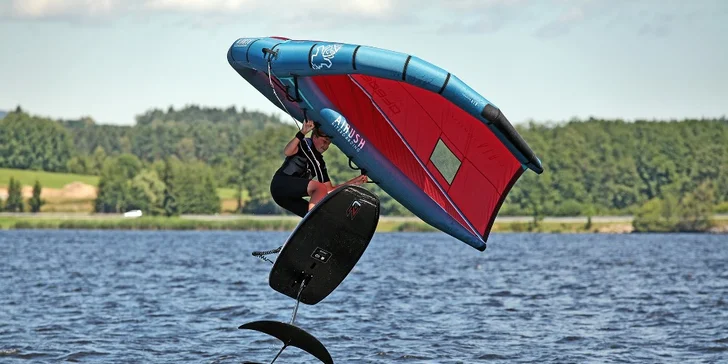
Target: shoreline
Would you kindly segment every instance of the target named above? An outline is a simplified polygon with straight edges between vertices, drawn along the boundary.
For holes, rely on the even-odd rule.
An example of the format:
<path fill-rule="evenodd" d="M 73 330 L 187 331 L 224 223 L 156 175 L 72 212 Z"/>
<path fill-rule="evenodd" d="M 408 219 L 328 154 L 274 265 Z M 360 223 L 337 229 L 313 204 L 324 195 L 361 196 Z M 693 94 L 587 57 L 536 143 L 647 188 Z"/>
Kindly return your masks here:
<path fill-rule="evenodd" d="M 87 229 L 107 230 L 111 229 L 132 230 L 229 230 L 252 231 L 292 231 L 301 219 L 297 215 L 186 215 L 169 218 L 161 216 L 146 216 L 135 218 L 128 218 L 118 214 L 66 213 L 0 213 L 0 230 L 21 229 Z M 586 216 L 564 217 L 546 217 L 535 226 L 531 217 L 518 217 L 505 216 L 496 218 L 490 233 L 512 232 L 523 233 L 527 232 L 540 233 L 595 233 L 618 234 L 633 233 L 632 216 L 593 216 L 590 224 Z M 381 216 L 376 232 L 434 232 L 438 231 L 416 217 Z M 728 214 L 714 215 L 714 227 L 702 233 L 728 233 Z"/>

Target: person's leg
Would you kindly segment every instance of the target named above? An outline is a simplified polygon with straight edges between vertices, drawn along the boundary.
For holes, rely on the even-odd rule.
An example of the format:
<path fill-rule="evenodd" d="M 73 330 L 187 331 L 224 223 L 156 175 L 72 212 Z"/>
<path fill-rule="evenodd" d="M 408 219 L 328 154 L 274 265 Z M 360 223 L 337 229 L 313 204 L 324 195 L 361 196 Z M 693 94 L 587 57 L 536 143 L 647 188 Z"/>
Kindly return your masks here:
<path fill-rule="evenodd" d="M 289 176 L 282 174 L 275 174 L 271 182 L 270 190 L 273 200 L 281 207 L 303 218 L 308 211 L 308 202 L 301 197 L 307 196 L 307 188 L 309 181 L 308 179 Z"/>
<path fill-rule="evenodd" d="M 308 202 L 302 198 L 285 197 L 276 201 L 280 206 L 293 213 L 303 218 L 309 210 L 308 206 Z"/>
<path fill-rule="evenodd" d="M 308 183 L 307 192 L 311 197 L 308 204 L 308 210 L 312 209 L 318 202 L 326 196 L 328 192 L 328 188 L 323 183 L 313 180 Z"/>

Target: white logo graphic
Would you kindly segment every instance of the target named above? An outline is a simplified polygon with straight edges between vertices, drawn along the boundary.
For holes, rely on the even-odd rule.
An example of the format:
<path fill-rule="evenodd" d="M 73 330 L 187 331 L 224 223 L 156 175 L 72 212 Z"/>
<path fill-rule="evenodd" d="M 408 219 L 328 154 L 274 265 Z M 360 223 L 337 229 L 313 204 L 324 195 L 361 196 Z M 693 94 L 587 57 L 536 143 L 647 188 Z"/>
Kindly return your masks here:
<path fill-rule="evenodd" d="M 332 60 L 337 52 L 341 49 L 342 45 L 340 44 L 329 44 L 327 45 L 321 45 L 315 48 L 311 55 L 311 60 L 312 68 L 317 70 L 323 67 L 330 68 L 332 64 Z"/>
<path fill-rule="evenodd" d="M 241 38 L 237 40 L 235 44 L 235 47 L 243 47 L 247 46 L 255 40 L 255 38 Z"/>
<path fill-rule="evenodd" d="M 358 153 L 363 148 L 366 143 L 364 137 L 357 132 L 354 128 L 350 126 L 346 120 L 342 116 L 338 116 L 334 121 L 333 126 L 348 142 Z"/>

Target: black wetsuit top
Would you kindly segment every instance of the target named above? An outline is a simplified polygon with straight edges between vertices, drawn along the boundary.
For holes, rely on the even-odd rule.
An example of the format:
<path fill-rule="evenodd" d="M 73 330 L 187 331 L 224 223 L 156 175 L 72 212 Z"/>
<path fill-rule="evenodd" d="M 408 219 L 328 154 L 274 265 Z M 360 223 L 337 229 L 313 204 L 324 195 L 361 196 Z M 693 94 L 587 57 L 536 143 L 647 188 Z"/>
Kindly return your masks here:
<path fill-rule="evenodd" d="M 319 182 L 324 183 L 330 181 L 322 154 L 317 151 L 314 146 L 311 138 L 305 138 L 299 142 L 297 153 L 291 156 L 287 156 L 277 172 L 290 176 L 311 179 L 316 178 Z"/>
<path fill-rule="evenodd" d="M 303 217 L 307 214 L 309 203 L 303 198 L 308 196 L 308 186 L 311 180 L 315 178 L 319 182 L 324 183 L 329 181 L 326 165 L 321 154 L 313 146 L 313 141 L 309 138 L 304 138 L 302 134 L 297 136 L 300 141 L 296 154 L 286 157 L 283 163 L 273 176 L 270 187 L 271 195 L 275 202 L 280 206 L 294 213 L 299 216 Z"/>

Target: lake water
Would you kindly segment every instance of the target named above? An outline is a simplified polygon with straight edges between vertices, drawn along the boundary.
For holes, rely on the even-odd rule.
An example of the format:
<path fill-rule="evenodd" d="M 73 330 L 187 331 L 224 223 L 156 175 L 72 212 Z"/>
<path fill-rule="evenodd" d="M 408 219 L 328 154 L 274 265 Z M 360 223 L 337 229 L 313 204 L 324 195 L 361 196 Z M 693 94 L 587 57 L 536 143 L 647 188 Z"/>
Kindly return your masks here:
<path fill-rule="evenodd" d="M 335 292 L 315 306 L 300 304 L 295 323 L 317 337 L 327 347 L 336 363 L 728 363 L 728 238 L 724 235 L 637 235 L 493 234 L 486 252 L 480 252 L 441 233 L 378 233 L 356 267 Z M 244 361 L 270 362 L 281 347 L 279 340 L 255 331 L 236 329 L 243 323 L 259 320 L 290 321 L 295 301 L 269 288 L 267 281 L 270 264 L 251 256 L 251 251 L 277 248 L 288 233 L 242 232 L 4 231 L 0 233 L 0 363 L 77 361 L 111 363 L 240 363 Z M 276 363 L 317 363 L 313 357 L 294 347 L 286 349 Z"/>

